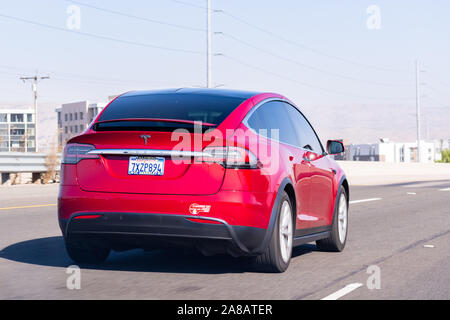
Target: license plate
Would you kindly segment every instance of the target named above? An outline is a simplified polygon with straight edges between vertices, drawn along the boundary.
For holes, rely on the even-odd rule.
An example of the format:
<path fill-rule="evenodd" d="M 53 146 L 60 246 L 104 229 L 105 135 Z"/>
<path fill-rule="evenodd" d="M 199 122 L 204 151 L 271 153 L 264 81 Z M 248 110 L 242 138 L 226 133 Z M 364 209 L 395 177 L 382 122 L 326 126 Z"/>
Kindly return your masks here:
<path fill-rule="evenodd" d="M 165 159 L 158 157 L 141 157 L 133 156 L 129 158 L 128 175 L 151 175 L 162 176 L 164 173 L 164 167 Z"/>

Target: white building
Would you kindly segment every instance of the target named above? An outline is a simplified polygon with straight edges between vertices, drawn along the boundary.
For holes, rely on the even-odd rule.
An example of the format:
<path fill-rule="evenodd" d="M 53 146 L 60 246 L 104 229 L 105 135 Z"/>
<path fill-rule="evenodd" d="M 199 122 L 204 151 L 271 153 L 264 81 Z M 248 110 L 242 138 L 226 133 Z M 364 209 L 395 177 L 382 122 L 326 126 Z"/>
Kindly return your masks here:
<path fill-rule="evenodd" d="M 417 162 L 418 157 L 417 146 L 417 142 L 406 143 L 402 142 L 392 142 L 387 139 L 380 139 L 380 142 L 372 144 L 352 144 L 346 147 L 347 151 L 347 160 L 358 161 L 370 161 L 393 162 Z M 441 150 L 446 148 L 447 145 L 438 141 L 429 141 L 421 140 L 421 149 L 420 162 L 427 163 L 432 163 L 437 160 L 441 160 Z"/>
<path fill-rule="evenodd" d="M 0 152 L 36 152 L 35 143 L 35 115 L 34 109 L 0 109 Z"/>
<path fill-rule="evenodd" d="M 441 140 L 436 140 L 434 141 L 436 150 L 436 160 L 440 161 L 441 159 L 442 161 L 442 155 L 441 151 L 446 150 L 450 150 L 450 139 L 439 139 Z"/>
<path fill-rule="evenodd" d="M 97 103 L 91 103 L 88 101 L 81 101 L 72 103 L 62 104 L 61 107 L 56 109 L 58 125 L 58 142 L 59 146 L 63 146 L 69 139 L 83 132 L 93 120 L 98 113 L 107 105 L 107 102 Z"/>

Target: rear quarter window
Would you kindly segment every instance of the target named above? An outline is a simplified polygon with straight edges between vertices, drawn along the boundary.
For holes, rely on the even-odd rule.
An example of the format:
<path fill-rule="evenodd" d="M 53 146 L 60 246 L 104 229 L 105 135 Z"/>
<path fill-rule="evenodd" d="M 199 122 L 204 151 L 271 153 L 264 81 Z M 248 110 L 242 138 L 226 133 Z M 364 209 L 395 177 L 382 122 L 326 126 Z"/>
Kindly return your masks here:
<path fill-rule="evenodd" d="M 299 144 L 293 125 L 289 116 L 284 107 L 282 102 L 278 101 L 269 101 L 260 106 L 249 118 L 247 122 L 250 127 L 259 134 L 263 134 L 267 137 L 273 139 L 271 130 L 277 130 L 278 134 L 278 139 L 280 142 L 295 146 L 298 146 Z"/>

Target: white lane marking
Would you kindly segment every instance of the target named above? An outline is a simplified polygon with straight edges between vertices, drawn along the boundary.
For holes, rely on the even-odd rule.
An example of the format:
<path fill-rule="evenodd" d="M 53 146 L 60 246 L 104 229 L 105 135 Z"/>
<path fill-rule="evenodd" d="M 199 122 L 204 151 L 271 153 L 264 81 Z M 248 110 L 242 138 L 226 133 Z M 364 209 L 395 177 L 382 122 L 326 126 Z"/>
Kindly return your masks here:
<path fill-rule="evenodd" d="M 355 290 L 363 285 L 362 283 L 352 283 L 337 291 L 321 299 L 322 300 L 336 300 L 351 292 Z"/>
<path fill-rule="evenodd" d="M 408 195 L 416 195 L 416 193 L 414 192 L 407 192 Z"/>
<path fill-rule="evenodd" d="M 439 191 L 450 191 L 450 188 L 442 188 L 444 189 L 439 189 Z"/>
<path fill-rule="evenodd" d="M 32 205 L 20 206 L 16 206 L 0 208 L 0 210 L 6 210 L 17 209 L 34 208 L 43 207 L 56 206 L 56 204 L 44 204 L 40 205 Z"/>
<path fill-rule="evenodd" d="M 353 204 L 365 202 L 375 201 L 382 200 L 382 198 L 372 198 L 368 199 L 355 200 L 348 202 L 351 204 Z"/>
<path fill-rule="evenodd" d="M 433 248 L 436 246 L 432 245 L 424 245 L 425 248 Z"/>
<path fill-rule="evenodd" d="M 435 186 L 438 181 L 433 181 L 431 182 L 425 182 L 419 183 L 419 182 L 409 185 L 401 186 L 404 188 L 417 188 L 431 186 Z"/>

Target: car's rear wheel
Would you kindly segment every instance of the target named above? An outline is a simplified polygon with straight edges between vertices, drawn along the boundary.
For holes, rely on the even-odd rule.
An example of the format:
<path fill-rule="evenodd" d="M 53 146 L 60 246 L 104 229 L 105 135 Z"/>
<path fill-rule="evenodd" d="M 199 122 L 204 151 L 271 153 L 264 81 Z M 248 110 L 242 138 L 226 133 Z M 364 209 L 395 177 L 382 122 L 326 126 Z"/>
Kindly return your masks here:
<path fill-rule="evenodd" d="M 316 241 L 316 245 L 320 250 L 325 251 L 339 252 L 343 250 L 345 246 L 347 237 L 348 227 L 348 203 L 347 196 L 346 192 L 344 188 L 340 188 L 340 191 L 338 195 L 338 200 L 333 217 L 330 237 L 320 240 Z"/>
<path fill-rule="evenodd" d="M 91 241 L 74 241 L 65 239 L 66 249 L 70 257 L 74 262 L 79 263 L 90 263 L 95 264 L 104 262 L 107 258 L 110 252 L 110 248 Z"/>
<path fill-rule="evenodd" d="M 271 238 L 270 243 L 265 252 L 254 259 L 255 264 L 259 270 L 269 272 L 284 272 L 288 267 L 291 260 L 294 228 L 291 200 L 285 191 L 283 193 L 278 209 L 276 222 Z"/>

